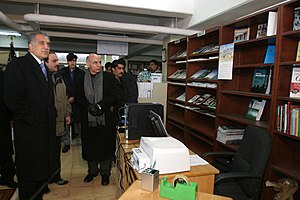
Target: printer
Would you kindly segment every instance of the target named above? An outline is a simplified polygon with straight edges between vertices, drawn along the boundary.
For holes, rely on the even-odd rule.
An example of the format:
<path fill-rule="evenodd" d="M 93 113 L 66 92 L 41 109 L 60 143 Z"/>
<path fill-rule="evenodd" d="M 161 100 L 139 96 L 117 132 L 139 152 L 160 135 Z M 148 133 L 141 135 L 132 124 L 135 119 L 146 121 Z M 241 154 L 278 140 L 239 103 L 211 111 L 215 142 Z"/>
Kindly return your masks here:
<path fill-rule="evenodd" d="M 133 148 L 132 162 L 133 168 L 141 172 L 147 168 L 152 168 L 158 170 L 160 174 L 165 174 L 186 171 L 190 171 L 190 164 L 189 151 L 187 147 L 183 143 L 176 139 L 172 137 L 141 137 L 140 144 L 140 148 Z"/>

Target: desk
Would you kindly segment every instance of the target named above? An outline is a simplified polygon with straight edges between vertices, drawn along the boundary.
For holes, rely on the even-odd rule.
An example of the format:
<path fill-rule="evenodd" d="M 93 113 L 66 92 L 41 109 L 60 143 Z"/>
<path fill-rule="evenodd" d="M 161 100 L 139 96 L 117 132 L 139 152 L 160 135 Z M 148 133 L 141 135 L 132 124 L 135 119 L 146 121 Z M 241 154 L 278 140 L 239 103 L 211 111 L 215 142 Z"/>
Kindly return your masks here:
<path fill-rule="evenodd" d="M 148 191 L 141 189 L 141 181 L 137 180 L 122 194 L 122 196 L 118 199 L 121 200 L 143 200 L 141 199 L 153 200 L 166 199 L 159 196 L 159 189 L 157 189 L 153 192 Z M 197 199 L 200 200 L 202 199 L 207 200 L 232 200 L 231 198 L 227 197 L 220 196 L 206 193 L 201 192 L 197 192 Z"/>
<path fill-rule="evenodd" d="M 131 156 L 132 148 L 139 147 L 139 140 L 126 140 L 124 134 L 122 133 L 117 135 L 117 156 L 116 163 L 117 167 L 116 176 L 116 196 L 117 198 L 121 196 L 121 194 L 129 188 L 129 186 L 135 182 L 135 180 L 141 180 L 141 174 L 139 173 L 131 167 Z M 168 177 L 168 180 L 172 180 L 177 174 L 181 174 L 187 176 L 189 180 L 198 183 L 198 191 L 213 194 L 214 188 L 214 184 L 215 174 L 219 174 L 219 171 L 211 165 L 209 164 L 207 165 L 191 166 L 190 171 L 182 172 L 178 173 L 166 174 L 159 175 L 160 181 L 164 177 Z"/>

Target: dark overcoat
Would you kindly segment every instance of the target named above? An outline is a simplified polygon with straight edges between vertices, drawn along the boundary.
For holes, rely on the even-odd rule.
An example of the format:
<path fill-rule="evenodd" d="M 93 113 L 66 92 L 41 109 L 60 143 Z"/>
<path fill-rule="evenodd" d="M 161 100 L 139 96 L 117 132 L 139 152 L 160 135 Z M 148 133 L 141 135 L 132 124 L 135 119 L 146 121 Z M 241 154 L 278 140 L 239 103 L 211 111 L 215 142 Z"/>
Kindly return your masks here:
<path fill-rule="evenodd" d="M 0 162 L 5 161 L 6 161 L 12 157 L 13 153 L 13 148 L 11 130 L 10 120 L 12 119 L 12 116 L 10 112 L 4 102 L 3 91 L 4 72 L 0 70 Z"/>
<path fill-rule="evenodd" d="M 75 96 L 76 88 L 78 88 L 78 85 L 83 78 L 85 73 L 84 71 L 77 67 L 76 66 L 73 72 L 74 74 L 74 78 L 72 82 L 71 78 L 70 71 L 69 67 L 65 67 L 59 70 L 59 71 L 66 85 L 67 96 L 69 97 L 73 97 Z M 79 123 L 80 121 L 81 115 L 79 106 L 77 101 L 76 98 L 75 99 L 74 103 L 71 103 L 72 109 L 72 117 L 75 123 Z"/>
<path fill-rule="evenodd" d="M 14 128 L 15 160 L 18 179 L 30 181 L 43 181 L 56 171 L 55 166 L 57 166 L 54 162 L 58 152 L 59 138 L 56 137 L 55 130 L 55 125 L 56 111 L 54 106 L 53 87 L 52 82 L 46 80 L 38 63 L 30 53 L 28 53 L 24 56 L 16 59 L 8 65 L 5 73 L 4 90 L 4 99 L 8 107 L 13 112 Z M 48 80 L 51 80 L 49 71 L 47 69 L 48 75 Z"/>
<path fill-rule="evenodd" d="M 96 161 L 94 160 L 102 161 L 112 159 L 114 154 L 115 132 L 113 132 L 111 127 L 115 125 L 113 122 L 113 115 L 112 110 L 117 101 L 117 98 L 115 94 L 115 78 L 111 73 L 103 72 L 103 100 L 98 103 L 105 112 L 105 126 L 99 126 L 92 128 L 88 126 L 88 107 L 90 104 L 85 96 L 84 89 L 84 78 L 81 84 L 77 84 L 80 88 L 75 90 L 79 93 L 74 97 L 78 100 L 82 114 L 82 131 L 81 135 L 82 145 L 82 158 L 87 161 Z M 89 73 L 88 71 L 85 73 Z"/>

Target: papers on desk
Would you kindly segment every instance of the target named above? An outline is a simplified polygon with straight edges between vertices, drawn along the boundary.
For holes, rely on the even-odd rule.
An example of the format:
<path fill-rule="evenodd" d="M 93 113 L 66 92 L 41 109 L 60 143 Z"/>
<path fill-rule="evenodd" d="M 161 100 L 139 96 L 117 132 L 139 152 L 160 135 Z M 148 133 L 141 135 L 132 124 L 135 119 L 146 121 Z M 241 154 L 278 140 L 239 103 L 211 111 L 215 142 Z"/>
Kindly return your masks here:
<path fill-rule="evenodd" d="M 197 155 L 190 155 L 190 166 L 204 165 L 209 164 L 208 162 Z"/>

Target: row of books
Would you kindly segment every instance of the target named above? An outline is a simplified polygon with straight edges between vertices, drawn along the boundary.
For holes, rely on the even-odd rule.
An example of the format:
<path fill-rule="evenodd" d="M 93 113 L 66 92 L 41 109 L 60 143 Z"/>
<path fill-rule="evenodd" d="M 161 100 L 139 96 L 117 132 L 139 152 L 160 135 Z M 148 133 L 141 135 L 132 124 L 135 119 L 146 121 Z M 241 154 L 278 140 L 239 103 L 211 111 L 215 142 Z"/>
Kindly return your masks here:
<path fill-rule="evenodd" d="M 212 80 L 216 80 L 218 76 L 218 70 L 217 68 L 213 69 L 210 68 L 206 69 L 208 68 L 205 68 L 201 69 L 191 76 L 190 79 L 201 79 Z"/>
<path fill-rule="evenodd" d="M 269 12 L 268 21 L 267 23 L 262 23 L 257 26 L 256 38 L 260 38 L 262 37 L 276 35 L 277 23 L 277 12 Z M 238 27 L 240 28 L 235 28 L 234 33 L 234 42 L 239 42 L 249 40 L 250 36 L 250 27 Z"/>
<path fill-rule="evenodd" d="M 300 78 L 299 80 L 300 74 L 300 67 L 293 67 L 291 79 L 290 84 L 289 96 L 293 98 L 300 98 Z"/>
<path fill-rule="evenodd" d="M 185 101 L 186 93 L 184 91 L 184 93 L 177 97 L 176 99 L 180 101 Z"/>
<path fill-rule="evenodd" d="M 189 106 L 184 107 L 189 110 L 191 110 L 195 112 L 199 113 L 203 115 L 206 115 L 212 117 L 216 117 L 215 112 L 210 110 L 204 109 L 199 107 Z"/>
<path fill-rule="evenodd" d="M 277 130 L 285 133 L 288 134 L 300 137 L 300 129 L 299 125 L 300 125 L 299 121 L 300 117 L 300 105 L 294 104 L 291 102 L 287 102 L 287 103 L 283 105 L 279 105 L 277 108 L 277 115 L 276 124 Z"/>
<path fill-rule="evenodd" d="M 188 104 L 189 103 L 197 105 L 201 105 L 208 106 L 210 108 L 215 109 L 216 107 L 216 96 L 211 94 L 205 93 L 207 94 L 200 95 L 202 94 L 198 94 L 192 97 L 192 98 L 188 100 Z"/>
<path fill-rule="evenodd" d="M 217 136 L 216 140 L 222 143 L 227 144 L 239 144 L 241 141 L 242 140 L 245 129 L 244 128 L 240 128 L 233 126 L 219 126 L 217 130 Z"/>
<path fill-rule="evenodd" d="M 186 84 L 189 86 L 203 87 L 206 88 L 217 88 L 217 84 L 216 83 L 212 83 L 200 82 L 191 82 Z"/>
<path fill-rule="evenodd" d="M 180 69 L 176 71 L 167 78 L 176 79 L 186 79 L 186 70 L 184 69 Z"/>
<path fill-rule="evenodd" d="M 186 57 L 186 50 L 180 50 L 178 51 L 169 58 L 171 59 L 177 59 Z"/>
<path fill-rule="evenodd" d="M 208 44 L 210 45 L 203 46 L 195 50 L 190 54 L 195 55 L 202 53 L 205 53 L 217 51 L 219 50 L 219 45 L 217 44 Z"/>

